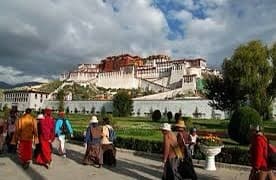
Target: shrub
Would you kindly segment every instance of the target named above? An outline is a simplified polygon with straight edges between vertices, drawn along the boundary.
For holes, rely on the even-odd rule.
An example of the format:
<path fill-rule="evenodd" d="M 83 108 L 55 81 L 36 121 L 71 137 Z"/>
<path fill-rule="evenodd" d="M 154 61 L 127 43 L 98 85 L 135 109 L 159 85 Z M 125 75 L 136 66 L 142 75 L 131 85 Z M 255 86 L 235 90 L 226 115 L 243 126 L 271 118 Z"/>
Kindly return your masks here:
<path fill-rule="evenodd" d="M 120 148 L 129 149 L 133 150 L 146 152 L 151 153 L 156 153 L 161 154 L 163 149 L 162 146 L 162 141 L 146 140 L 137 139 L 130 137 L 122 137 L 118 136 L 115 143 L 116 147 Z M 249 158 L 249 151 L 246 149 L 242 149 L 238 147 L 223 147 L 221 153 L 216 156 L 216 161 L 219 162 L 234 164 L 246 165 L 250 165 Z M 74 134 L 73 143 L 80 144 L 79 142 L 83 142 L 83 132 L 79 131 L 74 131 Z M 205 155 L 197 148 L 195 151 L 194 158 L 197 159 L 201 160 L 205 159 Z"/>
<path fill-rule="evenodd" d="M 178 121 L 179 119 L 180 121 L 181 115 L 179 113 L 175 113 L 174 117 L 176 124 Z"/>
<path fill-rule="evenodd" d="M 152 116 L 152 120 L 156 122 L 159 121 L 160 121 L 160 120 L 162 116 L 160 110 L 155 110 L 154 112 L 153 110 Z"/>
<path fill-rule="evenodd" d="M 240 108 L 234 112 L 230 120 L 229 126 L 228 127 L 228 131 L 230 138 L 240 143 L 241 144 L 249 144 L 250 140 L 249 142 L 250 125 L 258 125 L 262 126 L 262 120 L 258 112 L 254 109 L 250 107 L 246 106 Z"/>
<path fill-rule="evenodd" d="M 133 110 L 133 101 L 127 92 L 123 91 L 119 91 L 118 93 L 113 96 L 113 112 L 115 116 L 123 117 L 127 117 L 127 116 L 131 115 L 131 114 Z"/>
<path fill-rule="evenodd" d="M 185 116 L 181 118 L 184 120 L 186 127 L 186 128 L 188 131 L 188 133 L 191 129 L 192 127 L 193 129 L 193 125 L 192 118 L 190 117 Z"/>
<path fill-rule="evenodd" d="M 170 123 L 173 117 L 173 115 L 171 111 L 170 110 L 167 114 L 168 122 Z"/>

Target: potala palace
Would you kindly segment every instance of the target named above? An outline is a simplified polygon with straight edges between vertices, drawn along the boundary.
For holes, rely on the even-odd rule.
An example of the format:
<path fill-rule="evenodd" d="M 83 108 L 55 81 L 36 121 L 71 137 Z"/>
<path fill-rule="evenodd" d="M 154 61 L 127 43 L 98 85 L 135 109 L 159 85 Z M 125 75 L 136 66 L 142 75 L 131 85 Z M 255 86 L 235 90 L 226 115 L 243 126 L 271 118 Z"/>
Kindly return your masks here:
<path fill-rule="evenodd" d="M 127 54 L 123 54 L 124 55 L 106 57 L 105 59 L 101 60 L 100 64 L 79 64 L 77 68 L 60 76 L 60 80 L 65 81 L 72 81 L 84 85 L 94 85 L 98 87 L 119 89 L 118 88 L 130 89 L 135 88 L 135 89 L 140 88 L 144 90 L 152 90 L 156 92 L 164 92 L 177 89 L 182 89 L 180 90 L 194 92 L 198 89 L 204 73 L 209 73 L 218 74 L 219 72 L 215 70 L 207 69 L 206 60 L 200 58 L 196 59 L 186 59 L 172 60 L 168 55 L 154 55 L 144 58 Z"/>

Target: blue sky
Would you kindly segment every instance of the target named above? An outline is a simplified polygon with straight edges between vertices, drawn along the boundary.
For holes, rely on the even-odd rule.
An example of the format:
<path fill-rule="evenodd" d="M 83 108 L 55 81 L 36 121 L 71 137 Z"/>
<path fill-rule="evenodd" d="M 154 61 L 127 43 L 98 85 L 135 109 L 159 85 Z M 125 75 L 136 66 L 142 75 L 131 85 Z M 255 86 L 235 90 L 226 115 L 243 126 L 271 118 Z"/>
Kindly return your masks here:
<path fill-rule="evenodd" d="M 270 45 L 276 41 L 276 25 L 275 21 L 276 13 L 276 0 L 245 0 L 241 1 L 229 0 L 101 0 L 88 1 L 84 0 L 73 1 L 61 0 L 30 0 L 26 2 L 19 0 L 1 2 L 0 13 L 0 81 L 15 83 L 32 80 L 43 81 L 57 77 L 61 73 L 71 69 L 78 63 L 98 63 L 103 57 L 125 53 L 139 55 L 143 57 L 154 54 L 169 54 L 173 59 L 184 58 L 194 58 L 201 57 L 206 59 L 208 64 L 212 66 L 220 66 L 225 57 L 230 57 L 236 47 L 240 44 L 257 38 Z"/>

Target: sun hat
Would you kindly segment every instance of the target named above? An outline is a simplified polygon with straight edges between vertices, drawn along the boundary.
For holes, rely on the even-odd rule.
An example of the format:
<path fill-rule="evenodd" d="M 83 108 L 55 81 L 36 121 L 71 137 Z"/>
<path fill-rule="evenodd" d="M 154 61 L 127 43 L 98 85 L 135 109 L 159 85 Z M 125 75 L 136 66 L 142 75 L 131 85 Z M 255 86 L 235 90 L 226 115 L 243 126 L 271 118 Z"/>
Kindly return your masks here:
<path fill-rule="evenodd" d="M 44 119 L 44 115 L 43 114 L 39 114 L 37 117 L 37 119 L 42 120 L 40 119 Z"/>
<path fill-rule="evenodd" d="M 98 123 L 98 120 L 96 116 L 92 116 L 91 121 L 90 119 L 90 123 Z"/>
<path fill-rule="evenodd" d="M 162 130 L 171 131 L 171 125 L 167 123 L 163 123 L 160 128 Z"/>
<path fill-rule="evenodd" d="M 175 127 L 185 128 L 186 126 L 184 121 L 183 120 L 179 120 L 177 123 L 176 125 L 175 123 Z"/>

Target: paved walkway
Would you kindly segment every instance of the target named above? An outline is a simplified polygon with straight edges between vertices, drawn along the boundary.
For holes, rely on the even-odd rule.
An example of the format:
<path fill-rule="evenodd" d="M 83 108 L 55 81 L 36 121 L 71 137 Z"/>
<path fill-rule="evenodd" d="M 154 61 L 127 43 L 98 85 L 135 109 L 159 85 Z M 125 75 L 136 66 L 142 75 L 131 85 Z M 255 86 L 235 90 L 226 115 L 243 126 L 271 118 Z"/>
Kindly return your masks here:
<path fill-rule="evenodd" d="M 83 166 L 81 163 L 84 151 L 82 147 L 68 143 L 67 147 L 68 157 L 64 158 L 54 155 L 53 156 L 54 161 L 51 169 L 47 170 L 46 168 L 33 164 L 27 170 L 23 170 L 18 164 L 17 158 L 5 156 L 0 157 L 0 180 L 23 180 L 27 179 L 40 180 L 59 180 L 63 179 L 68 180 L 77 180 L 81 179 L 84 180 L 88 179 L 99 180 L 115 180 L 138 179 L 148 180 L 161 179 L 162 172 L 160 166 L 161 162 L 148 158 L 142 157 L 128 153 L 117 152 L 117 167 L 104 167 L 100 169 L 92 166 Z M 230 170 L 221 168 L 216 171 L 207 171 L 197 166 L 196 171 L 200 180 L 244 180 L 248 179 L 249 172 L 247 171 Z"/>

